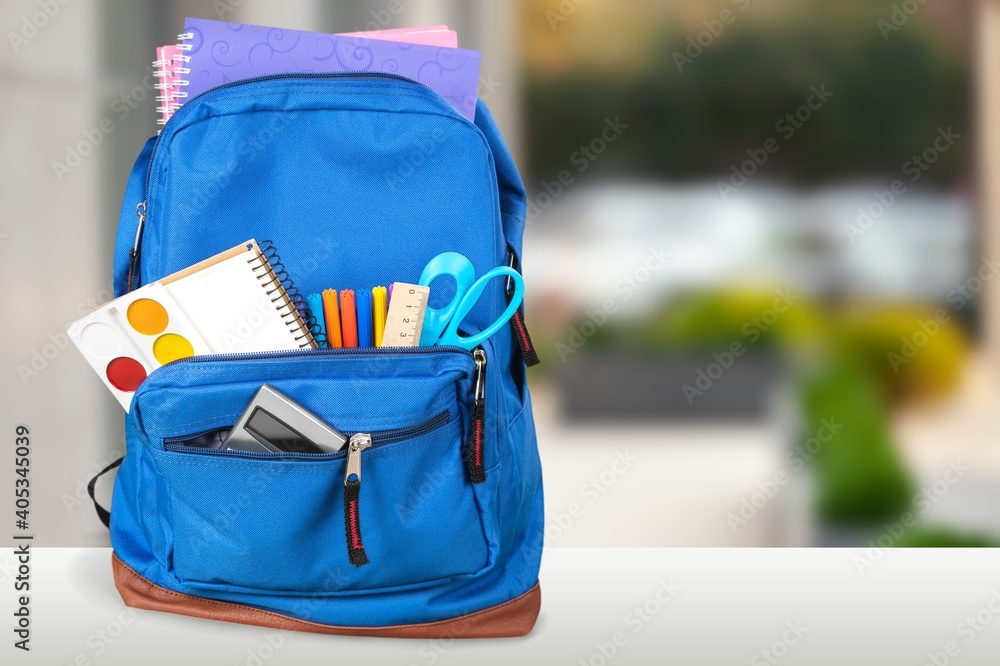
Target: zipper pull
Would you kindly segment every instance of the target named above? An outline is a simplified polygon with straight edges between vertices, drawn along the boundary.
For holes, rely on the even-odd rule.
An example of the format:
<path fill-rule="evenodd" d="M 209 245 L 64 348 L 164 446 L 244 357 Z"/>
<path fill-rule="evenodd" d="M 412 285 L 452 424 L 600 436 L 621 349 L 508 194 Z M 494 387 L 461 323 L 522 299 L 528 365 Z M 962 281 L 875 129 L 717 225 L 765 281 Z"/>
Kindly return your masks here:
<path fill-rule="evenodd" d="M 485 416 L 485 398 L 486 392 L 485 375 L 487 363 L 486 354 L 482 348 L 476 348 L 473 353 L 476 366 L 474 394 L 475 398 L 472 425 L 468 445 L 468 462 L 470 479 L 474 484 L 483 483 L 486 479 L 484 457 Z"/>
<path fill-rule="evenodd" d="M 359 567 L 369 562 L 362 542 L 359 517 L 359 502 L 361 479 L 361 455 L 362 451 L 372 446 L 371 434 L 357 433 L 350 438 L 348 446 L 348 454 L 344 484 L 345 488 L 344 497 L 345 523 L 348 553 L 350 562 Z"/>
<path fill-rule="evenodd" d="M 356 433 L 350 438 L 345 479 L 345 486 L 353 482 L 360 485 L 361 477 L 361 452 L 366 449 L 372 446 L 372 439 L 370 434 L 362 433 Z"/>
<path fill-rule="evenodd" d="M 146 202 L 145 200 L 136 205 L 136 214 L 138 218 L 138 222 L 137 229 L 132 249 L 130 253 L 130 264 L 127 276 L 126 292 L 131 292 L 133 289 L 133 282 L 137 274 L 137 270 L 139 251 L 139 246 L 146 216 Z"/>
<path fill-rule="evenodd" d="M 515 311 L 511 319 L 512 324 L 519 349 L 527 367 L 531 367 L 540 363 L 540 360 L 527 330 L 521 310 Z"/>
<path fill-rule="evenodd" d="M 525 324 L 522 304 L 514 313 L 510 321 L 513 328 L 515 340 L 527 368 L 541 363 Z M 508 267 L 519 272 L 518 259 L 508 244 Z M 506 295 L 508 304 L 514 292 L 513 280 L 508 277 L 506 284 Z"/>

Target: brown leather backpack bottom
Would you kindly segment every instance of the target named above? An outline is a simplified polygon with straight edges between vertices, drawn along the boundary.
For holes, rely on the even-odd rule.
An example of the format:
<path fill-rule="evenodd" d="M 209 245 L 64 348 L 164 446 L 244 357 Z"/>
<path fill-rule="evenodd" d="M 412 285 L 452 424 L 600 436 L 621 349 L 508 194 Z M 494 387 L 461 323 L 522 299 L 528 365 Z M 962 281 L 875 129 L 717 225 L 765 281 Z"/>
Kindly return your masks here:
<path fill-rule="evenodd" d="M 531 631 L 539 614 L 541 599 L 540 588 L 538 584 L 522 595 L 505 603 L 451 619 L 427 623 L 371 627 L 360 627 L 327 625 L 294 618 L 274 612 L 234 603 L 203 598 L 172 591 L 155 584 L 140 575 L 112 554 L 113 573 L 116 586 L 125 604 L 132 607 L 277 629 L 328 634 L 402 638 L 490 638 L 523 636 Z"/>

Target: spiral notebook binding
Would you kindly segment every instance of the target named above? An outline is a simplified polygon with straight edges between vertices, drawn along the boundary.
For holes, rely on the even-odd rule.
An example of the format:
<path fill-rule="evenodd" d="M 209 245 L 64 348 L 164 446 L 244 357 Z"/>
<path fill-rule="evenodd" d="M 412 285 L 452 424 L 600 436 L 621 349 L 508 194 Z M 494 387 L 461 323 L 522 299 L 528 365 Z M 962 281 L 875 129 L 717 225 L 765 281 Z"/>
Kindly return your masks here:
<path fill-rule="evenodd" d="M 160 118 L 157 119 L 157 124 L 164 125 L 171 112 L 170 110 L 174 102 L 176 92 L 174 83 L 167 83 L 167 79 L 174 76 L 173 58 L 155 60 L 153 63 L 154 70 L 153 74 L 157 81 L 153 86 L 155 90 L 161 92 L 154 97 L 157 104 L 157 110 L 160 114 Z"/>
<path fill-rule="evenodd" d="M 252 268 L 270 300 L 275 306 L 281 317 L 294 334 L 294 338 L 299 344 L 299 348 L 313 348 L 322 346 L 326 343 L 317 320 L 305 305 L 305 300 L 287 273 L 274 245 L 270 240 L 257 242 L 258 252 L 256 257 L 248 260 Z"/>
<path fill-rule="evenodd" d="M 180 45 L 176 45 L 177 51 L 166 47 L 157 50 L 157 59 L 153 61 L 154 76 L 157 80 L 153 87 L 158 93 L 155 97 L 158 112 L 160 116 L 157 120 L 158 125 L 165 125 L 172 114 L 178 110 L 183 103 L 182 99 L 187 97 L 187 93 L 181 89 L 189 84 L 189 80 L 179 78 L 190 73 L 190 68 L 183 65 L 190 62 L 190 56 L 180 54 Z"/>
<path fill-rule="evenodd" d="M 186 54 L 191 51 L 192 45 L 188 42 L 194 38 L 194 34 L 189 32 L 177 35 L 178 42 L 176 45 L 177 53 L 174 57 L 167 59 L 158 59 L 153 62 L 154 76 L 160 81 L 153 86 L 162 93 L 156 96 L 157 109 L 161 116 L 157 120 L 157 125 L 165 125 L 171 116 L 182 107 L 189 94 L 183 89 L 190 85 L 190 81 L 187 77 L 191 72 L 189 65 L 192 56 Z M 174 79 L 169 83 L 165 82 L 170 78 Z"/>

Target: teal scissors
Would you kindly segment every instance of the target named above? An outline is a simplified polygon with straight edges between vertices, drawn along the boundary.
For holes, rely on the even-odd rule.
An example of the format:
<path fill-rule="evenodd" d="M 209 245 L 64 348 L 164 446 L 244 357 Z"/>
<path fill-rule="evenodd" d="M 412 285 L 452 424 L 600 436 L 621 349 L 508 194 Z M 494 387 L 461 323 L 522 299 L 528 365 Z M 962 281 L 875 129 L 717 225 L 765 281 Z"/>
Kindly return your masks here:
<path fill-rule="evenodd" d="M 419 285 L 428 286 L 439 276 L 452 276 L 456 283 L 456 292 L 451 302 L 441 308 L 427 307 L 420 340 L 420 346 L 445 345 L 456 346 L 470 350 L 476 347 L 499 330 L 517 311 L 523 299 L 523 281 L 519 273 L 512 268 L 501 266 L 493 268 L 477 280 L 472 262 L 465 256 L 455 252 L 445 252 L 436 256 L 426 265 L 419 280 Z M 502 276 L 506 278 L 513 284 L 514 289 L 507 308 L 500 317 L 484 330 L 469 336 L 459 335 L 459 328 L 464 318 L 475 305 L 490 280 Z"/>

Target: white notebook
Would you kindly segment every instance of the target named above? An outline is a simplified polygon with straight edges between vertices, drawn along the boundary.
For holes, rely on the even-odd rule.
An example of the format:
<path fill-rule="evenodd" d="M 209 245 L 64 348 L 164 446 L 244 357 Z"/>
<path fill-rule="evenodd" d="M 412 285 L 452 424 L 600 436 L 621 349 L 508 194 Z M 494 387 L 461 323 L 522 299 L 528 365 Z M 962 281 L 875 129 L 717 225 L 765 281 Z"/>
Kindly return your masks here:
<path fill-rule="evenodd" d="M 264 352 L 316 346 L 308 327 L 283 287 L 281 278 L 275 274 L 270 263 L 255 241 L 251 240 L 246 243 L 172 275 L 160 281 L 181 310 L 214 353 Z"/>

